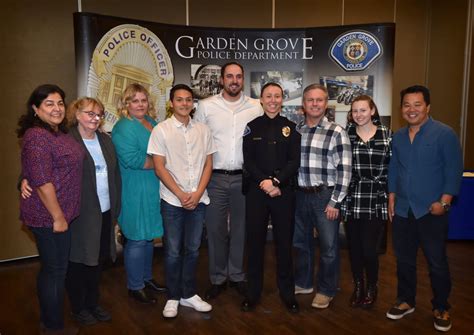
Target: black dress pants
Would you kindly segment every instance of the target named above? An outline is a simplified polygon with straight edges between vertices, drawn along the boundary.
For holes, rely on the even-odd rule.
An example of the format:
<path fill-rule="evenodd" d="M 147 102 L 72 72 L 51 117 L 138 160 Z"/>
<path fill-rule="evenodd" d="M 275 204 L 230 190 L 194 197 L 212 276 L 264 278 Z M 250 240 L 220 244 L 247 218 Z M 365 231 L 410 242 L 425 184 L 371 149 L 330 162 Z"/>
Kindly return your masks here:
<path fill-rule="evenodd" d="M 70 301 L 72 312 L 76 314 L 86 309 L 91 310 L 98 306 L 99 296 L 100 298 L 99 287 L 101 274 L 103 263 L 109 259 L 110 255 L 110 237 L 112 226 L 110 214 L 110 210 L 102 214 L 102 225 L 99 252 L 99 256 L 98 265 L 94 266 L 90 266 L 82 263 L 69 262 L 66 278 L 66 288 Z"/>
<path fill-rule="evenodd" d="M 252 185 L 246 195 L 246 234 L 248 278 L 248 299 L 253 302 L 258 302 L 263 288 L 264 257 L 268 223 L 270 215 L 272 225 L 277 265 L 277 284 L 280 293 L 280 297 L 285 301 L 290 301 L 294 300 L 294 280 L 292 256 L 292 244 L 294 229 L 295 196 L 293 191 L 289 189 L 283 189 L 281 196 L 271 198 L 256 186 Z"/>

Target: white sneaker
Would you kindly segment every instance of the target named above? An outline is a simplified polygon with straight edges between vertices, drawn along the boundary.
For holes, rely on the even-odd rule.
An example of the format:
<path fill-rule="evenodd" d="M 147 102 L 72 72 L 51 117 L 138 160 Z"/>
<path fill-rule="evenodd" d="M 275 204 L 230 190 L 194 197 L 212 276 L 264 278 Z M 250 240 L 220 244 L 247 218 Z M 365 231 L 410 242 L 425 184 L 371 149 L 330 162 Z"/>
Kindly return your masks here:
<path fill-rule="evenodd" d="M 200 312 L 208 312 L 212 310 L 212 306 L 208 303 L 202 300 L 198 295 L 195 295 L 187 299 L 185 299 L 181 298 L 179 303 L 183 306 L 188 307 L 190 307 Z"/>
<path fill-rule="evenodd" d="M 178 313 L 178 309 L 179 301 L 177 300 L 167 300 L 167 301 L 162 313 L 165 318 L 172 318 L 176 317 Z"/>
<path fill-rule="evenodd" d="M 313 293 L 314 289 L 312 288 L 303 288 L 296 285 L 295 286 L 295 292 L 293 293 L 298 294 L 309 294 Z"/>

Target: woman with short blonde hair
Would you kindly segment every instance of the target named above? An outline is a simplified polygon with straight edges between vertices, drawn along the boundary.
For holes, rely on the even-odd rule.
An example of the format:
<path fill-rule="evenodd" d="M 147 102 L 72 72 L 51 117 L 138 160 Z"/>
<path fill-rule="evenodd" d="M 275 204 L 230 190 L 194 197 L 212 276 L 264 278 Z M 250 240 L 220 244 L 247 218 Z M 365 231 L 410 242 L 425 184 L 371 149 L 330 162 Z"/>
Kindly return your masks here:
<path fill-rule="evenodd" d="M 146 114 L 153 119 L 156 119 L 156 111 L 152 100 L 150 94 L 146 88 L 140 84 L 134 83 L 127 86 L 119 100 L 117 108 L 119 116 L 122 117 L 131 118 L 130 113 L 128 108 L 130 103 L 136 95 L 137 93 L 141 93 L 145 95 L 146 99 L 148 102 L 148 106 Z"/>
<path fill-rule="evenodd" d="M 124 248 L 124 260 L 127 276 L 127 286 L 131 297 L 142 303 L 154 304 L 156 300 L 149 290 L 163 293 L 166 289 L 157 283 L 152 276 L 153 248 L 153 239 L 162 236 L 163 232 L 162 220 L 160 212 L 159 179 L 155 176 L 153 160 L 147 153 L 147 148 L 152 129 L 156 125 L 154 108 L 148 91 L 142 85 L 134 83 L 126 87 L 118 103 L 118 111 L 121 117 L 112 130 L 112 140 L 116 149 L 123 181 L 122 198 L 122 211 L 118 220 L 122 232 L 126 240 Z"/>

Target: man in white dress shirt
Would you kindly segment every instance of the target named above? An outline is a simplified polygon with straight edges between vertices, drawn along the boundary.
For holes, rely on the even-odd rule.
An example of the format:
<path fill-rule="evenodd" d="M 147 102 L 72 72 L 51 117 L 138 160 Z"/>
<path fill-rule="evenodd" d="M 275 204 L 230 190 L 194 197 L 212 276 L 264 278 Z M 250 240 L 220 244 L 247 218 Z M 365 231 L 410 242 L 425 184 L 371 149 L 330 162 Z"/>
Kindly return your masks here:
<path fill-rule="evenodd" d="M 227 286 L 228 279 L 230 287 L 235 287 L 241 295 L 245 295 L 246 291 L 245 274 L 243 267 L 245 236 L 245 199 L 242 193 L 242 167 L 243 163 L 242 140 L 246 124 L 264 113 L 258 101 L 243 94 L 244 70 L 242 66 L 234 61 L 222 66 L 220 83 L 224 89 L 219 94 L 200 101 L 194 119 L 205 124 L 210 128 L 217 150 L 213 156 L 213 172 L 208 187 L 209 196 L 211 201 L 206 213 L 206 228 L 208 240 L 210 288 L 206 292 L 205 296 L 207 300 L 217 297 Z"/>

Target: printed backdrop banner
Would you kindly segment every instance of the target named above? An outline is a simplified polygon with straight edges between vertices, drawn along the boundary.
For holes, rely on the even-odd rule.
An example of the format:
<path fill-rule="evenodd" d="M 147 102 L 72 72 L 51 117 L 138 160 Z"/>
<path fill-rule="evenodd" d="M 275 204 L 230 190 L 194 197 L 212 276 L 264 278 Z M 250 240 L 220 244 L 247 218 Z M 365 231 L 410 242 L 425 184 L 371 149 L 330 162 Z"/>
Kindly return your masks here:
<path fill-rule="evenodd" d="M 360 94 L 368 94 L 374 98 L 384 124 L 390 125 L 393 58 L 395 25 L 391 23 L 298 29 L 239 29 L 179 26 L 85 13 L 74 13 L 74 21 L 76 61 L 79 97 L 85 95 L 99 98 L 104 104 L 106 111 L 105 129 L 109 132 L 118 118 L 117 103 L 125 87 L 130 83 L 138 82 L 147 88 L 158 113 L 158 120 L 162 120 L 171 114 L 168 98 L 170 89 L 174 84 L 183 83 L 192 87 L 196 100 L 220 93 L 220 67 L 227 62 L 236 61 L 243 65 L 245 72 L 245 93 L 253 97 L 259 97 L 261 86 L 270 81 L 279 83 L 284 89 L 284 106 L 281 114 L 296 122 L 302 119 L 301 99 L 304 87 L 312 83 L 325 84 L 329 93 L 328 116 L 344 126 L 351 101 Z"/>

